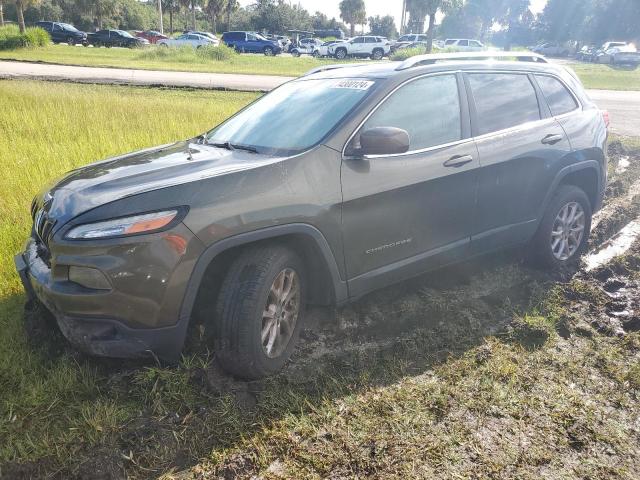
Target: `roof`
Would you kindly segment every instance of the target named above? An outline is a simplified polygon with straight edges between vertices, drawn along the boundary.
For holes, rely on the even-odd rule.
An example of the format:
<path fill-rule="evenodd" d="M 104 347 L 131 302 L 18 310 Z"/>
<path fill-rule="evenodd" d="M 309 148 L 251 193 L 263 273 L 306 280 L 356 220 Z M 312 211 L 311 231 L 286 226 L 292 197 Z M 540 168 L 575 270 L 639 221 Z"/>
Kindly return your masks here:
<path fill-rule="evenodd" d="M 303 77 L 324 78 L 373 78 L 382 79 L 400 75 L 409 77 L 415 74 L 456 70 L 497 69 L 548 72 L 554 72 L 561 75 L 566 75 L 569 71 L 561 65 L 540 62 L 520 61 L 490 60 L 467 55 L 463 55 L 458 59 L 448 59 L 444 61 L 425 61 L 424 56 L 412 57 L 404 62 L 400 61 L 335 64 L 315 68 L 306 73 Z"/>

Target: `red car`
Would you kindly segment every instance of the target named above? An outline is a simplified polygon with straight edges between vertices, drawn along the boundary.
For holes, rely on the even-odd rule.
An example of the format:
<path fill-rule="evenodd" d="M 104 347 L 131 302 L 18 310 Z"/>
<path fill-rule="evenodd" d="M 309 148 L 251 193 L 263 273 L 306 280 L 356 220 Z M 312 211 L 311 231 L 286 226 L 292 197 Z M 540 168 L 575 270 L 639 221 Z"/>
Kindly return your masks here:
<path fill-rule="evenodd" d="M 150 30 L 148 31 L 135 31 L 135 35 L 138 37 L 143 38 L 147 40 L 152 44 L 156 44 L 158 40 L 167 39 L 168 37 L 164 35 L 159 32 Z"/>

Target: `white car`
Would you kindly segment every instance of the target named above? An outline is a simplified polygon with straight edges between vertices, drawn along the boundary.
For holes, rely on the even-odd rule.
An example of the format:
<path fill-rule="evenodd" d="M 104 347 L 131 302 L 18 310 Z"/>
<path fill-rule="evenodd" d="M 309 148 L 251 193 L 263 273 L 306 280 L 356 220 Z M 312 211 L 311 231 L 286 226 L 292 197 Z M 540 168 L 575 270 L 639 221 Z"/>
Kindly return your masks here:
<path fill-rule="evenodd" d="M 340 42 L 339 40 L 333 40 L 331 41 L 325 42 L 318 46 L 313 53 L 314 58 L 315 57 L 326 57 L 330 56 L 329 50 L 330 46 Z"/>
<path fill-rule="evenodd" d="M 313 38 L 305 38 L 300 40 L 298 45 L 290 49 L 291 56 L 298 57 L 302 54 L 307 54 L 311 55 L 319 48 L 322 43 L 320 40 Z"/>
<path fill-rule="evenodd" d="M 215 46 L 219 45 L 218 41 L 205 36 L 193 33 L 186 33 L 188 34 L 183 34 L 176 38 L 163 39 L 158 41 L 157 44 L 166 47 L 191 46 L 197 48 L 208 45 Z"/>
<path fill-rule="evenodd" d="M 339 59 L 343 59 L 348 56 L 359 57 L 368 57 L 377 60 L 389 55 L 391 48 L 391 44 L 386 38 L 378 36 L 359 36 L 352 39 L 339 42 L 329 46 L 328 52 L 330 56 L 334 56 Z"/>
<path fill-rule="evenodd" d="M 475 52 L 487 50 L 483 43 L 477 40 L 471 39 L 446 39 L 443 44 L 443 48 L 463 52 Z"/>

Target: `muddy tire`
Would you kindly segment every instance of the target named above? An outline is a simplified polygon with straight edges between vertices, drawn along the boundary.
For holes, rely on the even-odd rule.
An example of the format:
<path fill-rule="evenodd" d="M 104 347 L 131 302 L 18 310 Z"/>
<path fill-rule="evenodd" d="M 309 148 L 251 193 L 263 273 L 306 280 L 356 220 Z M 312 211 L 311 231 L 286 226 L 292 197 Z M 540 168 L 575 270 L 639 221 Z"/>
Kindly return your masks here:
<path fill-rule="evenodd" d="M 258 379 L 275 373 L 282 368 L 293 352 L 303 323 L 306 291 L 304 264 L 296 253 L 286 248 L 277 246 L 252 248 L 239 256 L 232 264 L 223 282 L 217 302 L 214 326 L 214 343 L 217 360 L 223 369 L 236 376 L 247 379 Z"/>
<path fill-rule="evenodd" d="M 584 191 L 574 185 L 561 185 L 555 194 L 546 210 L 533 241 L 533 258 L 535 263 L 550 269 L 559 269 L 577 263 L 585 249 L 588 241 L 592 217 L 592 210 L 590 202 Z"/>

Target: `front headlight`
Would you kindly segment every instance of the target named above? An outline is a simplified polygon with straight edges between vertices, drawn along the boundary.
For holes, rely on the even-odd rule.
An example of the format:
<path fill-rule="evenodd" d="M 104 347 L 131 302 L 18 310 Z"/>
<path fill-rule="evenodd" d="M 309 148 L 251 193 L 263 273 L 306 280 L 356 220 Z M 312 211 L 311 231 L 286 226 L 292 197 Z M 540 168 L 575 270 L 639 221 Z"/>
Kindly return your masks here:
<path fill-rule="evenodd" d="M 64 238 L 73 239 L 99 239 L 154 232 L 158 231 L 163 229 L 172 223 L 180 213 L 179 209 L 170 210 L 137 215 L 81 225 L 75 227 L 68 231 Z"/>

